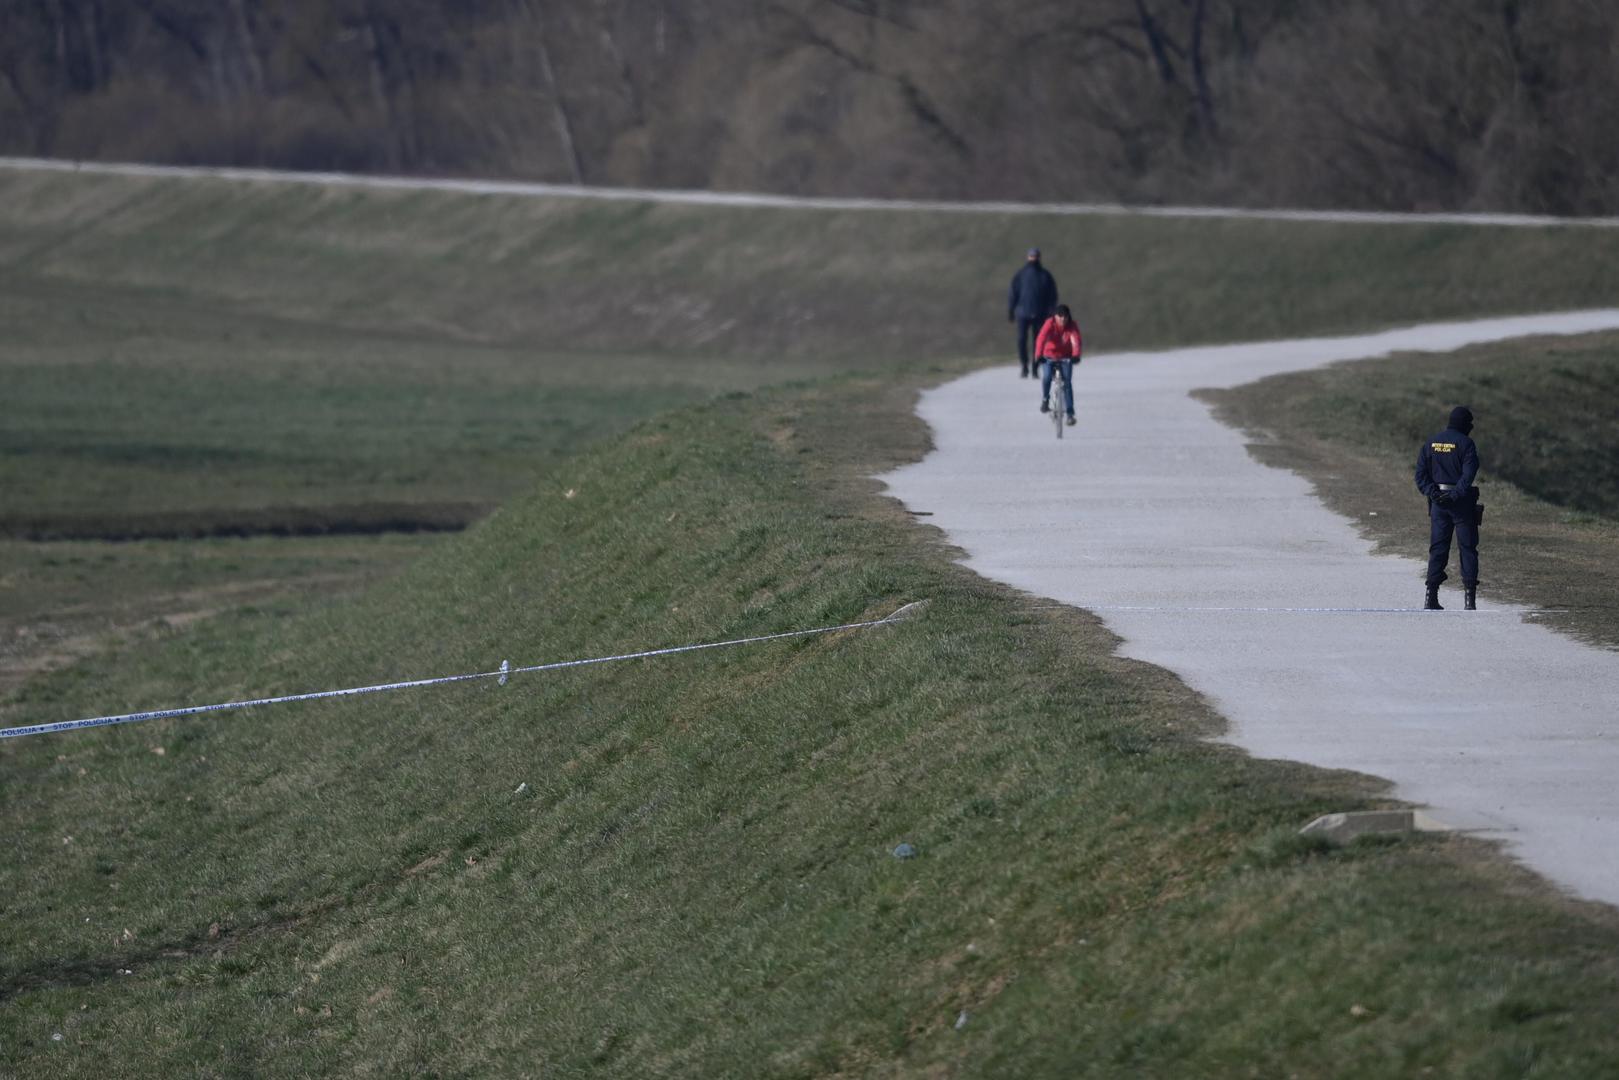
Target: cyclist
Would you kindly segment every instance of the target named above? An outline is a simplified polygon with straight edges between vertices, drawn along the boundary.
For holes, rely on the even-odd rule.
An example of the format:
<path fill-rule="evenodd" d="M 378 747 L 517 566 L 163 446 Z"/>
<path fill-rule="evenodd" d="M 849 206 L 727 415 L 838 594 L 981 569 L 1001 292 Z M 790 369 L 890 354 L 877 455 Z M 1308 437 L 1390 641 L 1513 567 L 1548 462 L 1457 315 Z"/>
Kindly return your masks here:
<path fill-rule="evenodd" d="M 1040 411 L 1044 413 L 1049 411 L 1050 388 L 1056 363 L 1061 363 L 1064 379 L 1064 402 L 1067 426 L 1074 426 L 1076 422 L 1073 395 L 1073 366 L 1082 359 L 1082 338 L 1080 330 L 1067 305 L 1059 304 L 1040 330 L 1036 342 L 1035 354 L 1040 362 L 1042 388 Z"/>

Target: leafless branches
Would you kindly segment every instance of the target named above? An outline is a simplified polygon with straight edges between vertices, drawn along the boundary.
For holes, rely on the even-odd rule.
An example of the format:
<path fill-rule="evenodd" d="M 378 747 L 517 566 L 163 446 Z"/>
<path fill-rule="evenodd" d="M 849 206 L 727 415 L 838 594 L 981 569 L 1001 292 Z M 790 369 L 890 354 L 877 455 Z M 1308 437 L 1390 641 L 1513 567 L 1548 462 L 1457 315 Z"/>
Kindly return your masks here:
<path fill-rule="evenodd" d="M 702 185 L 881 194 L 1515 208 L 1567 212 L 1619 211 L 1619 10 L 1606 0 L 1119 0 L 516 0 L 11 0 L 0 12 L 0 150 L 338 168 L 480 172 L 606 183 Z"/>

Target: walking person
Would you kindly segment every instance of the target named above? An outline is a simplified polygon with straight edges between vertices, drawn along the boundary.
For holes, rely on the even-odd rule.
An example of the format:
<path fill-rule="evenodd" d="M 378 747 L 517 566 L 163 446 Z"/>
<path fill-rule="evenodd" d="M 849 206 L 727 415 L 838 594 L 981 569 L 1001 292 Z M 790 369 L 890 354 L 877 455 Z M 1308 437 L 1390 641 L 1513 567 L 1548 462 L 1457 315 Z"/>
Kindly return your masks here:
<path fill-rule="evenodd" d="M 1478 580 L 1478 532 L 1482 511 L 1474 482 L 1480 466 L 1476 445 L 1470 437 L 1474 418 L 1469 408 L 1460 405 L 1451 411 L 1447 428 L 1429 438 L 1420 449 L 1415 471 L 1415 485 L 1429 501 L 1431 531 L 1425 605 L 1425 610 L 1443 610 L 1438 598 L 1438 588 L 1446 577 L 1453 534 L 1458 546 L 1465 610 L 1476 610 L 1476 591 Z"/>
<path fill-rule="evenodd" d="M 1067 305 L 1058 304 L 1054 313 L 1042 326 L 1037 337 L 1035 354 L 1041 365 L 1040 369 L 1042 389 L 1040 407 L 1042 413 L 1050 412 L 1049 401 L 1051 384 L 1055 366 L 1061 363 L 1064 381 L 1064 404 L 1067 426 L 1074 426 L 1076 422 L 1073 394 L 1073 367 L 1081 360 L 1083 343 L 1080 330 Z"/>
<path fill-rule="evenodd" d="M 1018 352 L 1021 368 L 1021 377 L 1028 378 L 1031 373 L 1030 342 L 1056 308 L 1058 297 L 1057 286 L 1053 275 L 1042 265 L 1040 248 L 1029 248 L 1024 266 L 1012 278 L 1008 296 L 1008 320 L 1016 324 L 1018 336 Z"/>

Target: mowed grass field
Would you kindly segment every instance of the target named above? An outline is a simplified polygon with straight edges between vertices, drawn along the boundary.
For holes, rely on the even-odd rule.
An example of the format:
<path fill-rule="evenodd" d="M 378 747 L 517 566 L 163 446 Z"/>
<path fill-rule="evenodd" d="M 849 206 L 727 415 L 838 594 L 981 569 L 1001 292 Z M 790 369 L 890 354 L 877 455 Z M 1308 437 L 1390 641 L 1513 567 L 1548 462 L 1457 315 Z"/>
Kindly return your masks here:
<path fill-rule="evenodd" d="M 1476 415 L 1482 466 L 1480 484 L 1486 515 L 1481 535 L 1481 595 L 1486 600 L 1516 600 L 1546 609 L 1539 619 L 1595 643 L 1619 649 L 1619 576 L 1613 571 L 1619 551 L 1619 413 L 1612 404 L 1619 389 L 1619 334 L 1510 341 L 1442 355 L 1404 355 L 1279 376 L 1227 391 L 1205 393 L 1224 419 L 1251 432 L 1257 457 L 1313 478 L 1324 501 L 1354 519 L 1382 550 L 1425 560 L 1429 536 L 1426 503 L 1415 490 L 1411 472 L 1421 440 L 1444 427 L 1451 404 L 1468 403 Z M 1452 552 L 1452 585 L 1459 581 Z M 1461 603 L 1455 587 L 1445 593 Z"/>
<path fill-rule="evenodd" d="M 220 590 L 186 617 L 86 645 L 91 658 L 28 679 L 0 705 L 4 724 L 589 655 L 865 618 L 928 598 L 923 619 L 875 631 L 465 686 L 0 744 L 0 1072 L 58 1075 L 827 1075 L 1601 1075 L 1619 1053 L 1619 923 L 1611 909 L 1567 902 L 1481 845 L 1456 837 L 1322 851 L 1294 835 L 1316 813 L 1381 804 L 1372 781 L 1249 758 L 1205 741 L 1221 721 L 1167 674 L 1113 657 L 1113 641 L 1084 614 L 1040 608 L 972 576 L 867 478 L 927 449 L 910 407 L 917 389 L 997 349 L 1002 289 L 1030 233 L 1098 293 L 1092 341 L 1104 347 L 1364 328 L 1393 321 L 1602 303 L 1619 271 L 1605 233 L 701 211 L 193 183 L 2 177 L 6 300 L 38 314 L 0 353 L 36 396 L 5 407 L 34 433 L 6 453 L 7 507 L 23 462 L 186 524 L 133 542 L 12 539 L 1 593 L 27 627 L 62 579 L 77 603 L 130 613 L 193 590 Z M 463 533 L 281 535 L 242 522 L 379 505 L 501 507 Z M 87 521 L 106 510 L 39 485 L 12 520 Z M 183 408 L 162 402 L 216 347 L 232 364 Z M 443 398 L 461 418 L 421 449 L 411 420 Z M 141 477 L 105 479 L 154 444 L 186 448 Z M 211 454 L 235 430 L 258 457 Z M 323 380 L 359 387 L 319 412 Z M 307 405 L 297 428 L 268 417 L 287 402 Z M 93 458 L 75 436 L 118 431 Z M 626 286 L 644 317 L 620 320 Z M 133 370 L 102 384 L 97 365 Z"/>

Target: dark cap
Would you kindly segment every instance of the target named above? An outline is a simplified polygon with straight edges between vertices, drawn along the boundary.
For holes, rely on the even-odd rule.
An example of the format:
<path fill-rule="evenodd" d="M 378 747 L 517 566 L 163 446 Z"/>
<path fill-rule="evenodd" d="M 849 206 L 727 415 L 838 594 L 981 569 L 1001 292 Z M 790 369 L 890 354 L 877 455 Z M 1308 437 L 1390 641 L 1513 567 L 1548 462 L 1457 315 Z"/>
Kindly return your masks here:
<path fill-rule="evenodd" d="M 1473 426 L 1474 418 L 1470 409 L 1465 406 L 1458 406 L 1451 411 L 1449 419 L 1449 427 L 1464 434 L 1469 433 Z"/>
<path fill-rule="evenodd" d="M 1032 259 L 1039 259 L 1041 256 L 1041 250 L 1037 247 L 1031 247 L 1027 253 L 1027 258 Z"/>

